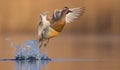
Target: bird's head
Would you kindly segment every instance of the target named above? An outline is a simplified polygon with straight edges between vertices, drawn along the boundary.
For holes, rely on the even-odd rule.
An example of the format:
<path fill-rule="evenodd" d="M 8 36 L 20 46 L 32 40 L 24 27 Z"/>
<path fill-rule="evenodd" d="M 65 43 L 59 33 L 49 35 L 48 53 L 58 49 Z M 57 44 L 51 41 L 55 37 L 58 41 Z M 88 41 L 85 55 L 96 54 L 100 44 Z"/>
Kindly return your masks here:
<path fill-rule="evenodd" d="M 69 10 L 69 8 L 67 7 L 65 7 L 62 9 L 63 13 L 67 14 L 73 11 Z"/>

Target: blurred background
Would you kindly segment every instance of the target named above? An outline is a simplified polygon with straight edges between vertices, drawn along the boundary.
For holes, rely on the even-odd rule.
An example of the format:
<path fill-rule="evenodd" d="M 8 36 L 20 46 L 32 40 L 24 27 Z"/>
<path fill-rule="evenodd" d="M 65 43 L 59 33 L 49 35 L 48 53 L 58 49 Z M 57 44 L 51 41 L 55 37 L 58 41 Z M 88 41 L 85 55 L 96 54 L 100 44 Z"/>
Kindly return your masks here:
<path fill-rule="evenodd" d="M 60 0 L 56 0 L 58 1 L 52 0 L 53 1 L 43 0 L 45 1 L 38 0 L 32 1 L 34 0 L 22 0 L 18 1 L 14 0 L 10 1 L 6 0 L 1 0 L 0 5 L 0 33 L 2 34 L 7 32 L 8 33 L 21 33 L 25 32 L 29 33 L 33 33 L 37 32 L 37 26 L 40 20 L 39 15 L 41 13 L 48 11 L 52 14 L 52 12 L 56 9 L 60 9 L 64 7 L 65 6 L 67 6 L 71 8 L 78 7 L 85 7 L 86 9 L 85 13 L 81 18 L 81 20 L 78 20 L 77 24 L 71 24 L 65 27 L 65 29 L 69 28 L 68 31 L 75 30 L 73 31 L 77 31 L 81 33 L 94 34 L 110 34 L 119 35 L 120 33 L 120 19 L 119 21 L 120 16 L 119 11 L 120 13 L 119 2 L 118 0 L 103 0 L 99 1 L 93 0 L 78 0 L 73 2 L 72 0 L 66 0 L 68 1 Z M 70 29 L 72 30 L 69 30 Z"/>
<path fill-rule="evenodd" d="M 38 39 L 37 32 L 37 28 L 40 21 L 40 19 L 39 14 L 47 11 L 51 11 L 50 12 L 51 15 L 55 9 L 60 9 L 64 7 L 65 6 L 67 6 L 71 8 L 78 7 L 85 7 L 85 11 L 84 15 L 79 18 L 76 22 L 66 25 L 63 31 L 58 37 L 51 39 L 49 44 L 48 47 L 49 56 L 52 58 L 97 58 L 110 59 L 114 60 L 112 62 L 102 63 L 91 63 L 86 65 L 89 66 L 85 68 L 86 64 L 76 64 L 76 66 L 75 65 L 71 64 L 70 66 L 75 66 L 73 69 L 76 67 L 76 69 L 79 70 L 79 65 L 83 65 L 81 66 L 82 68 L 80 69 L 88 69 L 95 70 L 93 69 L 102 70 L 106 69 L 113 70 L 119 70 L 120 68 L 119 67 L 120 63 L 118 63 L 118 62 L 120 58 L 119 52 L 120 54 L 120 1 L 118 0 L 68 0 L 20 0 L 0 0 L 0 58 L 13 58 L 14 56 L 14 52 L 15 48 L 10 45 L 8 41 L 4 40 L 8 37 L 11 38 L 11 42 L 15 43 L 16 44 L 20 44 L 25 41 L 28 40 L 34 39 Z M 98 64 L 100 65 L 95 65 Z"/>

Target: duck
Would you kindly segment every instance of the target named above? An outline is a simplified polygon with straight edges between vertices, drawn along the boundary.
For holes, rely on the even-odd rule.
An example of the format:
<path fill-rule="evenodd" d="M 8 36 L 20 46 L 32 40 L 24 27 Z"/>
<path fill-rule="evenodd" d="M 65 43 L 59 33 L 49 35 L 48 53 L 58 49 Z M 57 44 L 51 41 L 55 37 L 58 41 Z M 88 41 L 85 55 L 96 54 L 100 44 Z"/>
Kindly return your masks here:
<path fill-rule="evenodd" d="M 46 47 L 50 39 L 56 37 L 62 32 L 64 27 L 66 24 L 75 22 L 75 20 L 80 18 L 80 17 L 84 12 L 84 8 L 83 7 L 73 8 L 64 7 L 64 8 L 58 10 L 54 10 L 52 17 L 51 19 L 47 13 L 44 13 L 40 14 L 41 19 L 41 23 L 40 21 L 38 28 L 39 44 L 40 42 L 39 48 L 44 47 Z"/>

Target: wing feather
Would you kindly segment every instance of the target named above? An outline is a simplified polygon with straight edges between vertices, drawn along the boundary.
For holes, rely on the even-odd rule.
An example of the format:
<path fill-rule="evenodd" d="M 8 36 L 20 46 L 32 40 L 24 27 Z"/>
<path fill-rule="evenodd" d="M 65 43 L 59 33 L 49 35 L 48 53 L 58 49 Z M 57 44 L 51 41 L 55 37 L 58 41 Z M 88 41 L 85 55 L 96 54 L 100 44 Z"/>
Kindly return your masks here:
<path fill-rule="evenodd" d="M 73 11 L 67 14 L 65 19 L 66 23 L 71 23 L 75 21 L 77 19 L 83 14 L 84 10 L 84 8 L 72 8 L 68 10 Z"/>

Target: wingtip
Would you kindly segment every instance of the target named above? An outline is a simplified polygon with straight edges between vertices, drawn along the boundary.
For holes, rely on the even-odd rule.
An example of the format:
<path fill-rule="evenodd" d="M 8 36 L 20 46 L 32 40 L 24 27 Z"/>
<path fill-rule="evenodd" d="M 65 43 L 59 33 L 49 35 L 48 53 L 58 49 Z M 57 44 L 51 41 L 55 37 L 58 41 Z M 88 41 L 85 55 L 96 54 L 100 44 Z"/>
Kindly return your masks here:
<path fill-rule="evenodd" d="M 85 13 L 86 7 L 80 7 L 80 16 L 81 16 Z"/>

